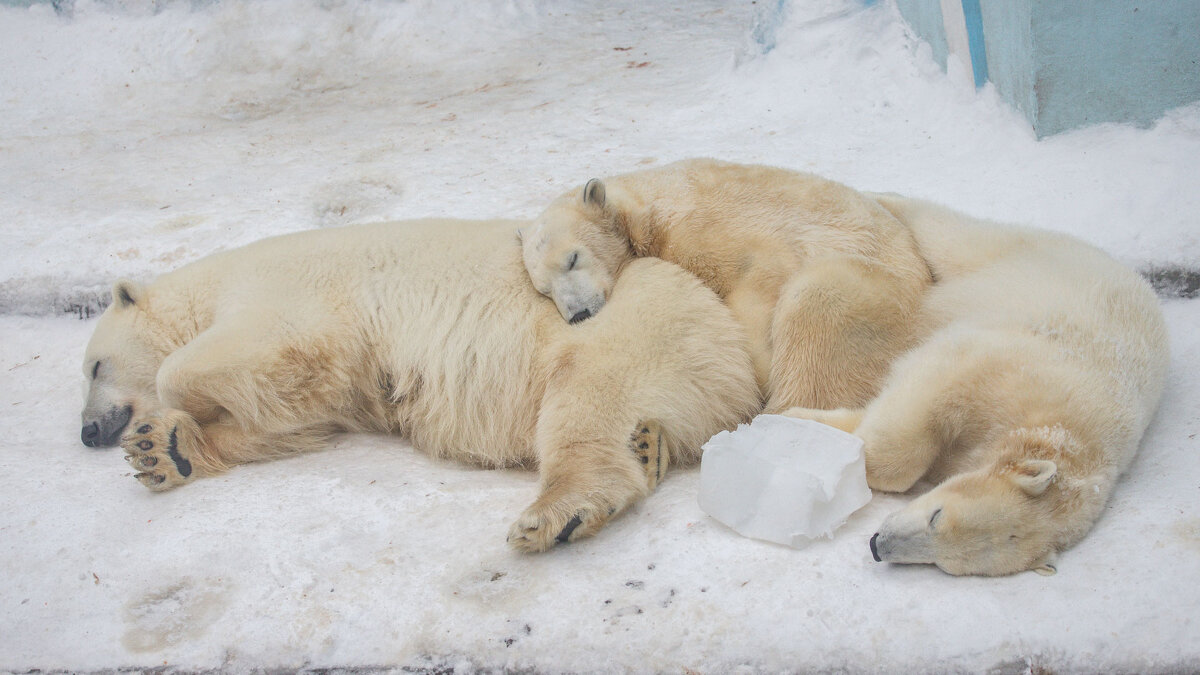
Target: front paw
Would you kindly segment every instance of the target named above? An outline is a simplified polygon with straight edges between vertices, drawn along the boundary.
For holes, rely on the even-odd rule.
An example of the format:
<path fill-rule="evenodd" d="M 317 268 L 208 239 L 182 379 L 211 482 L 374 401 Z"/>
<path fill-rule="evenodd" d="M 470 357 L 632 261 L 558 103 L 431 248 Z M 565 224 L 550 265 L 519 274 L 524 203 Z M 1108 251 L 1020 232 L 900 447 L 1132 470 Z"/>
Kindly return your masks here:
<path fill-rule="evenodd" d="M 126 452 L 125 458 L 138 473 L 134 476 L 146 487 L 155 491 L 170 489 L 191 481 L 195 476 L 195 468 L 190 460 L 191 452 L 186 441 L 191 438 L 189 427 L 195 424 L 184 413 L 169 411 L 140 419 L 130 426 L 131 430 L 122 437 L 121 445 Z"/>
<path fill-rule="evenodd" d="M 511 525 L 507 541 L 516 550 L 527 553 L 543 552 L 560 543 L 564 543 L 593 535 L 598 532 L 617 511 L 616 507 L 597 505 L 577 494 L 564 494 L 557 496 L 544 494 Z"/>

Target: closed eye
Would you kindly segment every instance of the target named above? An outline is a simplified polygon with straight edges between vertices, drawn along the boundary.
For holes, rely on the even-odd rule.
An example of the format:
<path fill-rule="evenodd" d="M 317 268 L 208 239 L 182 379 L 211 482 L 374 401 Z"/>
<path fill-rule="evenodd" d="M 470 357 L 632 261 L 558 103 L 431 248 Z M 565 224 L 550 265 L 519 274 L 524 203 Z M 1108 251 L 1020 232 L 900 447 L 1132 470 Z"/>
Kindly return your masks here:
<path fill-rule="evenodd" d="M 578 251 L 572 253 L 568 260 L 566 268 L 568 272 L 569 271 L 573 270 L 577 263 L 579 255 Z"/>
<path fill-rule="evenodd" d="M 92 371 L 91 376 L 94 381 L 98 375 L 100 366 L 100 362 L 98 360 L 94 365 Z"/>
<path fill-rule="evenodd" d="M 942 509 L 939 508 L 933 512 L 930 518 L 929 523 L 930 528 L 934 527 L 936 522 L 942 513 Z"/>

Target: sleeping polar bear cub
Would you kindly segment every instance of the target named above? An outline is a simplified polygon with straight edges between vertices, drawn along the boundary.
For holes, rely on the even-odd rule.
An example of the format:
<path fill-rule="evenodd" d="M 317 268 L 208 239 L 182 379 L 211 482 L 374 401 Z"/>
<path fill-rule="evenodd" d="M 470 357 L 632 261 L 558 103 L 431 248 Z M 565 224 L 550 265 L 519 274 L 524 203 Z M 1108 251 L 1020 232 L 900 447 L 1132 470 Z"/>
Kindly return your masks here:
<path fill-rule="evenodd" d="M 1068 236 L 980 221 L 927 202 L 890 195 L 875 195 L 879 202 L 911 228 L 939 281 L 928 293 L 917 318 L 922 344 L 898 360 L 879 396 L 863 408 L 828 411 L 795 409 L 784 413 L 837 426 L 863 438 L 868 482 L 873 489 L 904 492 L 923 479 L 941 484 L 886 519 L 869 544 L 876 560 L 900 563 L 932 563 L 952 574 L 1002 575 L 1031 569 L 1052 574 L 1058 554 L 1081 539 L 1097 520 L 1120 474 L 1129 464 L 1158 404 L 1168 360 L 1166 332 L 1158 300 L 1146 282 L 1099 250 Z"/>
<path fill-rule="evenodd" d="M 875 395 L 893 359 L 913 344 L 910 320 L 932 278 L 909 230 L 875 201 L 848 187 L 817 176 L 774 167 L 728 163 L 710 159 L 694 159 L 602 180 L 594 179 L 556 199 L 522 234 L 524 260 L 534 287 L 555 301 L 563 318 L 574 323 L 598 314 L 623 266 L 639 257 L 656 257 L 676 263 L 699 277 L 724 300 L 747 333 L 757 378 L 771 413 L 795 406 L 821 408 L 862 405 Z"/>
<path fill-rule="evenodd" d="M 311 231 L 271 238 L 194 262 L 147 285 L 119 282 L 86 350 L 83 369 L 90 388 L 83 416 L 82 441 L 89 446 L 122 445 L 142 484 L 154 491 L 172 488 L 240 464 L 318 448 L 339 430 L 396 432 L 430 454 L 493 466 L 538 466 L 542 493 L 511 527 L 508 541 L 517 549 L 535 552 L 597 532 L 608 520 L 654 489 L 669 463 L 693 461 L 710 435 L 749 419 L 760 404 L 744 337 L 728 310 L 696 278 L 675 266 L 656 260 L 630 267 L 614 287 L 606 316 L 582 326 L 568 326 L 527 281 L 512 222 L 423 221 Z"/>

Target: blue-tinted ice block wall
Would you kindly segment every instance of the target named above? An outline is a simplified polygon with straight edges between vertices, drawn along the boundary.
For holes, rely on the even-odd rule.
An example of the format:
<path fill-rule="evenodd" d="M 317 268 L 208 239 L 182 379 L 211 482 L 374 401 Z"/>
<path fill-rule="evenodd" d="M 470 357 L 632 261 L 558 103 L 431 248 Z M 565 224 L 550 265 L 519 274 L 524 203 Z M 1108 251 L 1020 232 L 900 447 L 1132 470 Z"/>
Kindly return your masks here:
<path fill-rule="evenodd" d="M 999 94 L 1027 117 L 1039 138 L 1073 128 L 1101 122 L 1119 122 L 1147 126 L 1171 108 L 1200 100 L 1200 0 L 896 0 L 901 13 L 917 35 L 929 43 L 936 59 L 945 67 L 948 58 L 957 58 L 973 75 L 978 87 L 990 80 Z"/>

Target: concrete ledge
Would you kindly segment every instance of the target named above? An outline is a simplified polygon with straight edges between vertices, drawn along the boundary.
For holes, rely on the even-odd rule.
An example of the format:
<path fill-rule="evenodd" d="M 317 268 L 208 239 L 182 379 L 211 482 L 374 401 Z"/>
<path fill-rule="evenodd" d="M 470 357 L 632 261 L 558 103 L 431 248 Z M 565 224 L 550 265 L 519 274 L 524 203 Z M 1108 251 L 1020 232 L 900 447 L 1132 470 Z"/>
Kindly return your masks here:
<path fill-rule="evenodd" d="M 1200 269 L 1185 268 L 1180 266 L 1164 266 L 1162 267 L 1151 267 L 1140 270 L 1141 274 L 1151 285 L 1160 297 L 1193 299 L 1200 295 Z"/>

